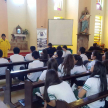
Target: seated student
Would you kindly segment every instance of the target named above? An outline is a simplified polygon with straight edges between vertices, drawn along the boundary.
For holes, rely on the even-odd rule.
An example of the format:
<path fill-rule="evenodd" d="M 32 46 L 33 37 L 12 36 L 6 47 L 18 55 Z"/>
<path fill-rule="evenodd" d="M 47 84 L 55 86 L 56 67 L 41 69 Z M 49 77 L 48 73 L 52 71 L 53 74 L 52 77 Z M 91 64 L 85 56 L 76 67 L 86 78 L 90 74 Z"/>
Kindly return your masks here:
<path fill-rule="evenodd" d="M 94 50 L 92 53 L 91 58 L 93 61 L 92 61 L 86 65 L 87 70 L 90 70 L 93 65 L 94 67 L 95 62 L 98 60 L 100 60 L 100 53 L 98 51 Z"/>
<path fill-rule="evenodd" d="M 24 57 L 21 55 L 19 55 L 20 51 L 21 50 L 17 47 L 16 47 L 13 49 L 14 55 L 10 56 L 10 61 L 13 62 L 23 62 L 24 61 Z M 16 65 L 18 66 L 13 66 L 13 71 L 21 70 L 19 69 L 22 67 L 24 67 L 24 65 Z"/>
<path fill-rule="evenodd" d="M 94 42 L 93 47 L 92 45 L 89 49 L 89 51 L 99 50 L 102 50 L 102 48 L 98 47 L 96 42 L 95 44 Z"/>
<path fill-rule="evenodd" d="M 45 101 L 44 108 L 56 108 L 56 100 L 62 100 L 67 102 L 68 103 L 72 103 L 70 102 L 76 101 L 76 99 L 72 90 L 70 86 L 67 82 L 63 81 L 60 80 L 56 71 L 52 69 L 50 70 L 48 70 L 46 75 L 45 84 L 44 94 L 43 97 Z"/>
<path fill-rule="evenodd" d="M 52 58 L 50 59 L 49 60 L 47 64 L 48 67 L 46 71 L 45 69 L 40 76 L 39 79 L 39 81 L 41 81 L 45 80 L 46 76 L 47 70 L 54 69 L 56 71 L 58 71 L 58 65 L 56 60 Z M 42 95 L 44 91 L 44 87 L 40 87 L 40 91 Z M 59 71 L 58 74 L 59 78 L 61 75 L 61 73 Z"/>
<path fill-rule="evenodd" d="M 53 56 L 53 58 L 56 58 L 57 56 L 57 51 L 62 51 L 62 47 L 60 46 L 58 46 L 56 51 Z"/>
<path fill-rule="evenodd" d="M 40 61 L 39 62 L 40 55 L 39 57 L 39 52 L 35 51 L 32 53 L 32 56 L 34 60 L 31 64 L 30 62 L 28 67 L 29 69 L 43 67 L 44 65 L 44 63 Z M 36 73 L 31 73 L 27 75 L 28 79 L 29 79 L 34 82 L 37 81 L 40 76 L 42 72 L 34 72 Z"/>
<path fill-rule="evenodd" d="M 32 54 L 34 50 L 35 52 L 36 48 L 35 46 L 31 46 L 30 49 L 30 54 L 28 54 L 25 56 L 25 60 L 28 61 L 32 61 L 33 59 Z"/>
<path fill-rule="evenodd" d="M 62 59 L 63 52 L 59 50 L 57 52 L 57 58 L 54 58 L 57 60 L 58 66 L 63 63 L 63 57 Z"/>
<path fill-rule="evenodd" d="M 102 61 L 107 60 L 108 58 L 108 52 L 105 52 L 103 56 L 102 57 Z"/>
<path fill-rule="evenodd" d="M 67 51 L 67 46 L 65 44 L 62 49 L 63 49 L 63 53 L 62 57 L 66 57 L 67 54 L 71 54 L 71 53 L 68 49 Z"/>
<path fill-rule="evenodd" d="M 49 57 L 46 49 L 43 49 L 42 53 L 41 54 L 40 59 L 48 60 Z"/>
<path fill-rule="evenodd" d="M 83 97 L 86 93 L 86 97 L 93 95 L 98 93 L 103 92 L 107 90 L 107 81 L 106 74 L 106 70 L 104 66 L 100 61 L 96 61 L 95 65 L 93 67 L 93 71 L 90 77 L 91 78 L 88 78 L 84 85 L 79 91 L 78 97 L 80 98 L 84 98 Z M 83 108 L 104 108 L 105 103 L 105 99 L 101 100 L 99 100 L 89 104 Z"/>
<path fill-rule="evenodd" d="M 77 74 L 86 72 L 87 71 L 85 65 L 84 67 L 83 62 L 81 56 L 80 56 L 76 54 L 72 56 L 74 56 L 74 62 L 75 66 L 74 67 L 71 71 L 71 76 L 73 74 Z M 86 76 L 84 77 L 77 78 L 77 83 L 78 81 L 77 85 L 81 86 L 82 85 L 84 84 L 79 85 L 78 83 L 83 82 L 86 80 L 87 80 L 88 77 Z"/>
<path fill-rule="evenodd" d="M 52 48 L 52 43 L 49 43 L 48 46 L 48 48 L 46 48 L 47 52 L 51 58 L 54 54 L 54 52 L 57 50 L 54 48 Z"/>
<path fill-rule="evenodd" d="M 85 48 L 84 47 L 80 47 L 79 52 L 78 52 L 80 56 L 81 56 L 83 61 L 89 60 L 88 59 L 88 58 L 85 54 Z"/>
<path fill-rule="evenodd" d="M 58 70 L 61 74 L 61 76 L 64 76 L 72 74 L 70 73 L 71 71 L 74 67 L 74 59 L 72 54 L 68 54 L 64 59 L 63 63 L 59 65 Z"/>
<path fill-rule="evenodd" d="M 0 52 L 0 64 L 7 63 L 9 63 L 8 60 L 2 57 L 3 55 L 3 53 L 1 49 Z M 7 67 L 0 67 L 0 75 L 5 75 L 5 70 L 6 72 Z"/>

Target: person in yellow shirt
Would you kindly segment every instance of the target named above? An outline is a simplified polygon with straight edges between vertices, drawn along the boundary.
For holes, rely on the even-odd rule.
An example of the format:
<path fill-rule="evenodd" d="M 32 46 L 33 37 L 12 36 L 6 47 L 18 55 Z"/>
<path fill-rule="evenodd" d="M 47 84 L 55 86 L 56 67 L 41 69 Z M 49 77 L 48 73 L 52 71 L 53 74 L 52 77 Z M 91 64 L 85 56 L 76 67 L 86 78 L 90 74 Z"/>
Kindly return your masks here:
<path fill-rule="evenodd" d="M 10 44 L 8 40 L 6 39 L 6 35 L 4 34 L 1 35 L 0 44 L 0 48 L 3 52 L 3 57 L 7 57 L 8 53 L 8 50 L 10 50 Z"/>

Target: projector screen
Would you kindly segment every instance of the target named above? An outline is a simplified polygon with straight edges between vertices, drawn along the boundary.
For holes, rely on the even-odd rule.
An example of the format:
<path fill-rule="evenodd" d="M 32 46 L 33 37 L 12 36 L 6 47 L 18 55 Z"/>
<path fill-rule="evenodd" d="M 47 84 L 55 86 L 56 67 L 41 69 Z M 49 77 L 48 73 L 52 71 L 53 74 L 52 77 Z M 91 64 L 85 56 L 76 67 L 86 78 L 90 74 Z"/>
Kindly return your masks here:
<path fill-rule="evenodd" d="M 54 45 L 72 45 L 72 41 L 73 27 L 73 20 L 62 20 L 58 19 L 60 20 L 52 19 L 50 20 L 49 21 L 49 43 L 52 43 Z"/>

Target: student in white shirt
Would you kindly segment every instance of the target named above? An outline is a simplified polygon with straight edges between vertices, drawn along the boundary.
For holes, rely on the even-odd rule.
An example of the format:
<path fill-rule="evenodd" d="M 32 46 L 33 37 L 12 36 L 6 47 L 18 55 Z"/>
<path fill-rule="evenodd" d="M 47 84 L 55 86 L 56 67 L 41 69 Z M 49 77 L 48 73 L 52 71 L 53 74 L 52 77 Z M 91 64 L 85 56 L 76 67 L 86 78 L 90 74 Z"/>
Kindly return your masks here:
<path fill-rule="evenodd" d="M 72 55 L 74 56 L 74 61 L 75 65 L 73 69 L 71 71 L 71 75 L 74 74 L 78 74 L 83 73 L 87 71 L 85 65 L 84 67 L 82 59 L 80 55 L 74 54 L 76 55 Z M 77 78 L 77 85 L 79 86 L 83 86 L 83 82 L 86 80 L 87 80 L 88 77 L 86 76 L 84 77 Z"/>
<path fill-rule="evenodd" d="M 105 52 L 103 56 L 102 57 L 102 61 L 107 60 L 108 58 L 108 52 Z"/>
<path fill-rule="evenodd" d="M 68 54 L 64 59 L 63 63 L 59 65 L 58 70 L 61 74 L 61 76 L 64 76 L 72 74 L 70 73 L 71 71 L 74 67 L 74 58 L 72 54 Z"/>
<path fill-rule="evenodd" d="M 92 66 L 94 66 L 96 61 L 98 61 L 99 60 L 100 62 L 100 53 L 98 51 L 94 50 L 92 53 L 91 58 L 93 61 L 89 62 L 86 66 L 87 70 L 90 70 Z"/>
<path fill-rule="evenodd" d="M 90 78 L 88 79 L 87 80 L 84 85 L 79 91 L 78 97 L 81 98 L 86 94 L 86 97 L 93 95 L 98 93 L 103 92 L 107 90 L 107 84 L 106 71 L 105 67 L 101 62 L 97 61 L 96 61 L 95 65 L 93 67 L 93 72 Z M 105 103 L 105 99 L 101 100 L 99 100 L 89 104 L 86 106 L 84 107 L 87 108 L 104 108 Z"/>
<path fill-rule="evenodd" d="M 40 61 L 39 62 L 40 55 L 39 57 L 39 52 L 35 51 L 32 53 L 32 56 L 34 60 L 31 64 L 30 62 L 28 68 L 30 69 L 42 67 L 44 66 L 44 63 Z M 37 81 L 38 81 L 38 79 L 40 76 L 42 72 L 41 71 L 39 72 L 31 73 L 27 75 L 28 79 L 29 79 L 34 82 Z"/>
<path fill-rule="evenodd" d="M 2 59 L 3 53 L 2 49 L 1 51 L 0 49 L 0 64 L 7 63 L 9 63 L 7 59 L 3 58 Z M 0 75 L 5 75 L 5 70 L 6 72 L 7 67 L 0 67 Z"/>
<path fill-rule="evenodd" d="M 82 58 L 83 62 L 84 61 L 88 60 L 88 58 L 85 54 L 85 48 L 84 47 L 80 47 L 78 53 Z"/>
<path fill-rule="evenodd" d="M 39 81 L 41 81 L 45 80 L 47 71 L 50 69 L 55 69 L 53 70 L 58 71 L 58 65 L 56 60 L 52 58 L 50 59 L 49 60 L 47 64 L 48 67 L 46 71 L 45 69 L 40 76 L 39 79 Z M 44 87 L 40 87 L 40 91 L 42 95 L 44 91 Z M 59 78 L 61 75 L 61 73 L 59 71 L 58 74 Z"/>
<path fill-rule="evenodd" d="M 68 50 L 67 51 L 67 46 L 65 44 L 62 49 L 63 49 L 63 53 L 62 57 L 67 57 L 65 56 L 72 53 Z"/>
<path fill-rule="evenodd" d="M 25 56 L 25 60 L 28 61 L 32 61 L 33 59 L 32 54 L 34 50 L 35 52 L 36 48 L 35 46 L 31 46 L 30 49 L 30 54 L 28 54 Z"/>
<path fill-rule="evenodd" d="M 13 49 L 14 55 L 10 56 L 10 61 L 13 62 L 23 62 L 24 61 L 24 57 L 21 55 L 19 55 L 20 51 L 21 50 L 17 47 L 16 47 Z M 22 67 L 24 67 L 24 65 L 15 65 L 17 66 L 13 66 L 13 71 L 21 70 L 19 69 Z"/>
<path fill-rule="evenodd" d="M 60 80 L 56 71 L 51 69 L 50 71 L 49 69 L 46 75 L 45 84 L 44 94 L 43 97 L 45 101 L 45 106 L 43 107 L 48 108 L 55 108 L 56 106 L 56 100 L 62 100 L 67 102 L 68 103 L 72 103 L 70 102 L 76 101 L 76 99 L 72 90 L 70 86 L 67 82 L 63 81 Z"/>

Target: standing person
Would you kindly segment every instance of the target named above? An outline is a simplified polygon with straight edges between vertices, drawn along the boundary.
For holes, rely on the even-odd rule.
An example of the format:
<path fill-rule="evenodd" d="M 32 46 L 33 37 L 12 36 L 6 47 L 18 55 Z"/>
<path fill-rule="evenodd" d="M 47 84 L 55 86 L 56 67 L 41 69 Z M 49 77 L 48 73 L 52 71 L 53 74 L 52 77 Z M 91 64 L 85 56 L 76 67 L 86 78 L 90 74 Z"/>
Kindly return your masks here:
<path fill-rule="evenodd" d="M 70 102 L 76 101 L 76 99 L 72 90 L 70 86 L 67 82 L 63 81 L 60 80 L 56 71 L 51 69 L 52 70 L 48 70 L 46 75 L 45 84 L 44 94 L 43 97 L 45 101 L 45 108 L 56 108 L 56 100 L 62 100 L 67 102 L 68 103 L 72 103 Z"/>
<path fill-rule="evenodd" d="M 71 54 L 71 53 L 68 49 L 67 51 L 67 46 L 65 44 L 62 49 L 63 49 L 63 53 L 62 57 L 66 57 L 67 54 Z"/>
<path fill-rule="evenodd" d="M 30 62 L 28 68 L 31 69 L 41 67 L 45 66 L 44 65 L 44 63 L 40 61 L 39 62 L 40 55 L 39 57 L 39 52 L 35 51 L 32 53 L 32 56 L 34 60 L 31 64 Z M 42 72 L 41 71 L 39 72 L 31 73 L 27 75 L 28 79 L 29 79 L 34 82 L 37 81 L 40 76 Z"/>
<path fill-rule="evenodd" d="M 28 54 L 25 56 L 25 60 L 28 61 L 33 60 L 32 54 L 36 49 L 36 47 L 35 46 L 31 46 L 30 49 L 30 54 Z"/>
<path fill-rule="evenodd" d="M 3 52 L 3 57 L 7 57 L 8 53 L 8 50 L 10 50 L 10 44 L 8 40 L 6 39 L 6 35 L 4 34 L 1 35 L 0 44 L 0 48 Z"/>
<path fill-rule="evenodd" d="M 1 56 L 3 56 L 3 53 L 1 49 L 0 51 L 0 64 L 7 63 L 9 63 L 7 59 L 5 59 Z M 0 75 L 5 75 L 5 70 L 6 72 L 7 67 L 0 67 Z"/>
<path fill-rule="evenodd" d="M 96 61 L 95 65 L 93 67 L 93 71 L 90 78 L 88 78 L 84 85 L 79 91 L 78 97 L 81 98 L 86 94 L 86 97 L 93 95 L 98 93 L 107 91 L 107 84 L 106 71 L 105 67 L 100 61 Z M 83 108 L 104 108 L 105 103 L 105 99 L 101 99 L 103 100 L 99 100 L 89 104 Z"/>
<path fill-rule="evenodd" d="M 48 48 L 46 48 L 47 52 L 51 58 L 54 54 L 54 52 L 57 50 L 54 48 L 52 48 L 52 43 L 49 43 L 48 46 Z"/>
<path fill-rule="evenodd" d="M 88 60 L 87 56 L 85 54 L 85 48 L 84 47 L 80 47 L 79 52 L 78 52 L 80 56 L 81 56 L 83 61 L 84 61 Z"/>

